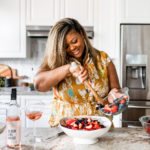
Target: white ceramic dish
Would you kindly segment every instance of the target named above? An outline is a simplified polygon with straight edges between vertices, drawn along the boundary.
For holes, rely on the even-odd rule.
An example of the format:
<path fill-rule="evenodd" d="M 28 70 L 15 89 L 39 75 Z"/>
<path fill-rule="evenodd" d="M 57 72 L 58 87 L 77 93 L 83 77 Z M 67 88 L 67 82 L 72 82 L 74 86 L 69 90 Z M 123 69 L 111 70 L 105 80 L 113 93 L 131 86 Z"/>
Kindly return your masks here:
<path fill-rule="evenodd" d="M 72 137 L 74 142 L 78 144 L 93 144 L 97 142 L 98 142 L 98 138 L 99 138 L 103 135 L 108 132 L 110 128 L 112 123 L 111 122 L 108 118 L 99 116 L 77 116 L 73 117 L 68 117 L 69 118 L 78 118 L 89 117 L 93 119 L 97 120 L 106 127 L 104 128 L 103 128 L 95 130 L 90 131 L 80 130 L 73 130 L 63 126 L 64 121 L 67 120 L 67 117 L 66 117 L 61 119 L 60 122 L 60 126 L 63 131 L 69 136 Z"/>

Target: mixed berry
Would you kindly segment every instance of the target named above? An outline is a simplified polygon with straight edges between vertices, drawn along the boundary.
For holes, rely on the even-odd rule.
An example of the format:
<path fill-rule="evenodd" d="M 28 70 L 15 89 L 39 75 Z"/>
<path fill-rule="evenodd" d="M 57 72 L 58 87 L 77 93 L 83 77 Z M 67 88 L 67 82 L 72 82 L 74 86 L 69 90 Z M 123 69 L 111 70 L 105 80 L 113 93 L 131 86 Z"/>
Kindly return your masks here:
<path fill-rule="evenodd" d="M 144 126 L 145 131 L 149 134 L 150 134 L 150 120 L 148 120 L 146 124 Z"/>
<path fill-rule="evenodd" d="M 113 104 L 108 105 L 108 104 L 104 106 L 100 104 L 97 104 L 96 106 L 96 110 L 102 110 L 100 111 L 106 115 L 115 115 L 120 113 L 127 107 L 129 100 L 127 95 L 125 95 L 121 96 L 121 97 L 114 100 L 113 103 Z"/>
<path fill-rule="evenodd" d="M 98 120 L 95 120 L 89 117 L 84 117 L 86 118 L 69 118 L 66 122 L 66 127 L 70 129 L 77 130 L 87 130 L 85 131 L 95 130 L 103 128 L 105 128 L 105 126 L 101 124 Z"/>

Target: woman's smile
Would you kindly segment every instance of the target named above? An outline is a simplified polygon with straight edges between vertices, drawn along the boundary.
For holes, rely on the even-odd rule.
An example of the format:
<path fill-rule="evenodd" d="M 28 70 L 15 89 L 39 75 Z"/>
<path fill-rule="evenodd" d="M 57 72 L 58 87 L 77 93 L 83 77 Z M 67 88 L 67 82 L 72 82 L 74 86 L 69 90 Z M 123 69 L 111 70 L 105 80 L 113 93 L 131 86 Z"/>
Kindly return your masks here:
<path fill-rule="evenodd" d="M 71 52 L 75 55 L 78 55 L 80 53 L 80 49 L 79 48 L 74 50 Z"/>

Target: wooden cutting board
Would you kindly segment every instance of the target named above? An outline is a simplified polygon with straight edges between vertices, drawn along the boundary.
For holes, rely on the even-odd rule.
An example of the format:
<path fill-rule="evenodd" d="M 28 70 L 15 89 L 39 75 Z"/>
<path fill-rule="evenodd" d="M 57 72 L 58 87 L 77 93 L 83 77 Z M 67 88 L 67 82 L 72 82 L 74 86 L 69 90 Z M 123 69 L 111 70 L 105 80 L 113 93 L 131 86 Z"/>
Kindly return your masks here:
<path fill-rule="evenodd" d="M 2 64 L 0 64 L 0 77 L 12 77 L 12 72 L 10 67 L 6 65 Z"/>
<path fill-rule="evenodd" d="M 3 64 L 0 64 L 0 77 L 6 77 L 16 79 L 22 79 L 29 78 L 26 76 L 17 76 L 17 69 L 10 69 L 12 68 L 8 66 Z"/>

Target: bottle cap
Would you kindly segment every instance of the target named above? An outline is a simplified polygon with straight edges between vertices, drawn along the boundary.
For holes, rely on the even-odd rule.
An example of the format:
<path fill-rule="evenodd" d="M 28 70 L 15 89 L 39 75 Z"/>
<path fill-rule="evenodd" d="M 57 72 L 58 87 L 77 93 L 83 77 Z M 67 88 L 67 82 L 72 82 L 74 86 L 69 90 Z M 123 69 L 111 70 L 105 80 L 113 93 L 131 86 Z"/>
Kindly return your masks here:
<path fill-rule="evenodd" d="M 11 93 L 11 100 L 16 100 L 17 91 L 16 88 L 12 88 Z"/>

